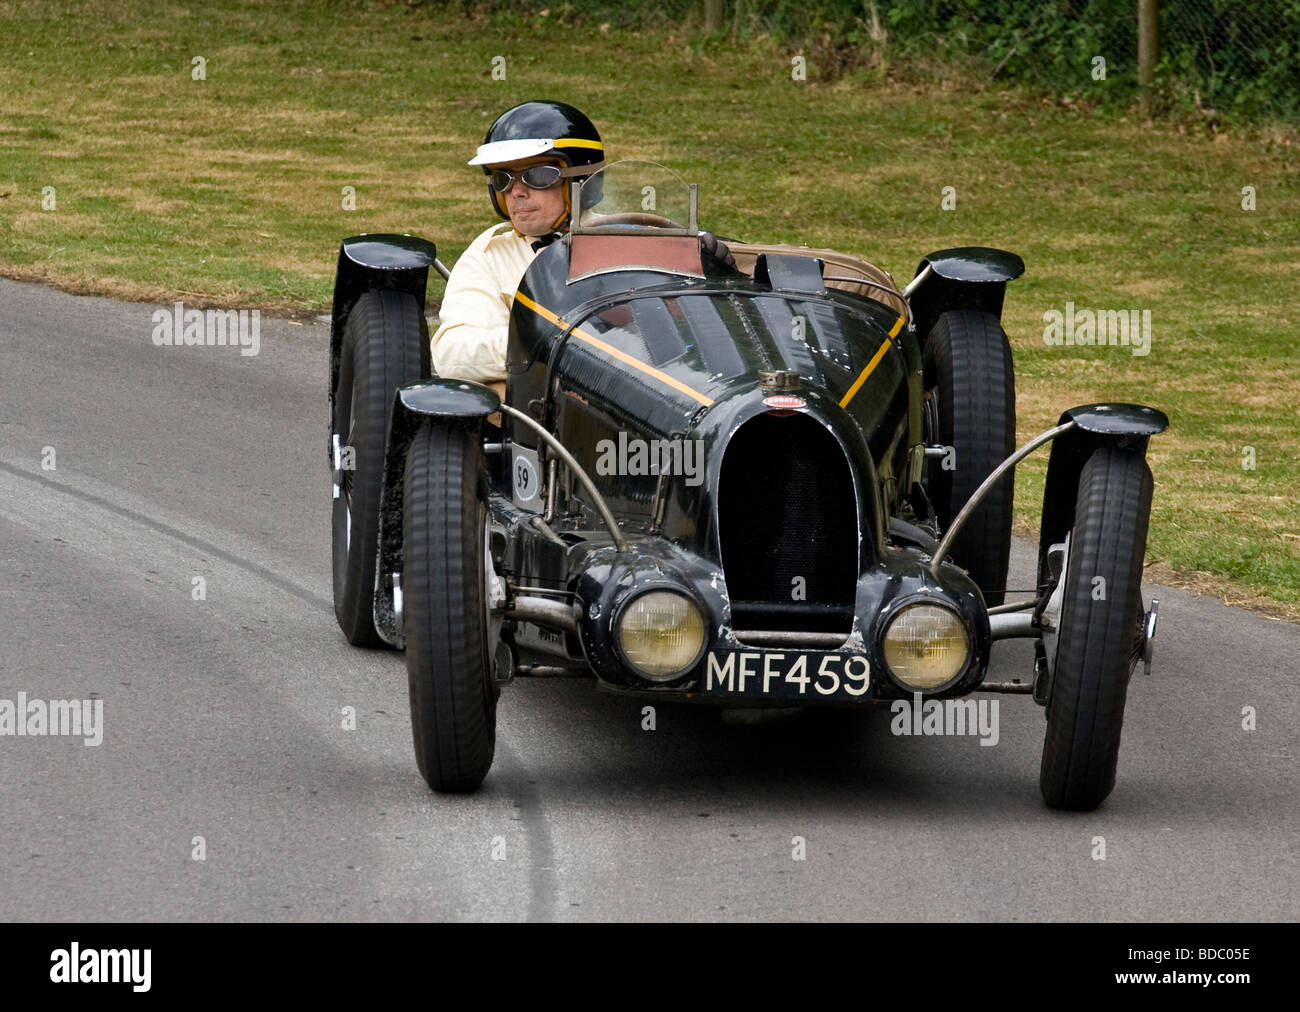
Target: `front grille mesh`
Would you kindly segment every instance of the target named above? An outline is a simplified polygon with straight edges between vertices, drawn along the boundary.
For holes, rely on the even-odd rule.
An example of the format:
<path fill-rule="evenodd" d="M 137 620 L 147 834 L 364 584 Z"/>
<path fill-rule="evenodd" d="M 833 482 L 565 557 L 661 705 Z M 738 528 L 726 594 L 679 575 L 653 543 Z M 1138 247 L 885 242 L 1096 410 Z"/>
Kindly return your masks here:
<path fill-rule="evenodd" d="M 825 428 L 804 414 L 761 414 L 746 422 L 729 442 L 719 478 L 719 536 L 723 567 L 731 602 L 734 629 L 850 632 L 858 571 L 858 527 L 856 502 L 847 460 L 838 443 Z"/>

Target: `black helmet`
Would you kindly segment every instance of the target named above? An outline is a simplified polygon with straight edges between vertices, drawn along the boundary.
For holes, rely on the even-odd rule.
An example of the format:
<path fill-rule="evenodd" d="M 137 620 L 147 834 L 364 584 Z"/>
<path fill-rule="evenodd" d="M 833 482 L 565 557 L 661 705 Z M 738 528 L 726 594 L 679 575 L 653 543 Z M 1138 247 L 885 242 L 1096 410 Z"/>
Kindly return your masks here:
<path fill-rule="evenodd" d="M 573 106 L 552 101 L 531 101 L 516 106 L 502 113 L 489 128 L 484 141 L 468 164 L 483 166 L 485 175 L 491 175 L 491 166 L 542 156 L 555 158 L 563 162 L 569 170 L 581 168 L 582 172 L 568 172 L 565 176 L 582 179 L 603 168 L 603 146 L 599 133 L 588 117 Z M 494 207 L 501 218 L 510 219 L 503 203 L 489 183 L 488 190 Z M 584 207 L 598 203 L 598 194 L 592 193 L 583 197 Z M 569 212 L 569 192 L 565 184 L 565 208 Z"/>

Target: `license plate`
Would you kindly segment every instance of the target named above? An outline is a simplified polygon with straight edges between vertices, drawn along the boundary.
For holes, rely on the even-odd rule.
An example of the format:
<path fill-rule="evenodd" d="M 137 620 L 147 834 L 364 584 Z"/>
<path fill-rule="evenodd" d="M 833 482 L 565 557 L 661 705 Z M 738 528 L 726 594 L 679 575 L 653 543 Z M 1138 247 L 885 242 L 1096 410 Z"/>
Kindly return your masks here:
<path fill-rule="evenodd" d="M 709 651 L 703 681 L 703 693 L 707 695 L 800 700 L 833 699 L 861 699 L 867 695 L 870 685 L 870 664 L 866 657 L 858 654 L 797 651 L 739 650 Z"/>

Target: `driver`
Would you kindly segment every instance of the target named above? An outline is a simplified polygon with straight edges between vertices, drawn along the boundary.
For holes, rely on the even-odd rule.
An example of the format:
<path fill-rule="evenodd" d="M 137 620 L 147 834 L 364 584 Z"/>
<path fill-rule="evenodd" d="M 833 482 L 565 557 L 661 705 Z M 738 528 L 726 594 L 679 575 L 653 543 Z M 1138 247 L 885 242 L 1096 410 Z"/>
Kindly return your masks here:
<path fill-rule="evenodd" d="M 469 165 L 480 165 L 488 179 L 488 191 L 495 211 L 506 222 L 493 225 L 473 240 L 450 273 L 439 315 L 440 324 L 431 341 L 433 371 L 438 376 L 490 383 L 504 382 L 510 307 L 523 274 L 540 249 L 569 231 L 569 180 L 583 179 L 603 167 L 603 146 L 598 131 L 586 115 L 568 104 L 533 100 L 511 108 L 496 119 Z"/>
<path fill-rule="evenodd" d="M 552 101 L 529 101 L 503 112 L 490 127 L 484 141 L 468 164 L 483 166 L 493 207 L 504 222 L 492 226 L 475 238 L 451 270 L 439 314 L 440 324 L 430 340 L 434 375 L 493 384 L 503 396 L 510 310 L 518 285 L 531 261 L 542 248 L 567 233 L 571 214 L 569 181 L 584 179 L 604 167 L 602 140 L 591 120 L 574 106 Z M 726 247 L 708 232 L 701 232 L 702 247 L 734 269 L 735 263 Z"/>

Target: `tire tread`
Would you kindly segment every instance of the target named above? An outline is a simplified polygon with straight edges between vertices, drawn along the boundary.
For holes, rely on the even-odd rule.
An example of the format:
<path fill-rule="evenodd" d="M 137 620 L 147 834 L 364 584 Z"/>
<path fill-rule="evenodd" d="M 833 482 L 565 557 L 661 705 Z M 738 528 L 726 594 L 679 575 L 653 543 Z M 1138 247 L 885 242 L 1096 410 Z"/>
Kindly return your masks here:
<path fill-rule="evenodd" d="M 398 388 L 428 374 L 429 346 L 426 322 L 415 296 L 395 290 L 370 290 L 358 299 L 345 323 L 338 396 L 346 399 L 346 412 L 357 416 L 352 483 L 352 543 L 342 568 L 335 562 L 334 595 L 336 617 L 349 642 L 357 647 L 382 645 L 374 624 L 373 611 L 379 529 L 379 508 L 387 433 L 393 395 Z M 346 443 L 350 418 L 335 418 L 334 429 Z M 351 403 L 352 376 L 356 374 L 356 403 Z M 334 553 L 340 552 L 336 532 Z"/>
<path fill-rule="evenodd" d="M 495 691 L 489 683 L 491 668 L 484 646 L 482 551 L 479 482 L 481 452 L 472 430 L 454 425 L 422 423 L 408 448 L 404 481 L 404 579 L 406 654 L 414 746 L 419 770 L 432 789 L 445 792 L 469 792 L 480 786 L 493 761 L 495 738 Z"/>
<path fill-rule="evenodd" d="M 1093 452 L 1081 471 L 1061 615 L 1057 660 L 1047 713 L 1048 725 L 1040 772 L 1040 787 L 1045 800 L 1052 807 L 1089 811 L 1101 803 L 1114 788 L 1127 689 L 1144 613 L 1140 586 L 1153 485 L 1152 475 L 1141 452 L 1105 446 Z M 1093 601 L 1093 578 L 1099 576 L 1105 579 L 1105 600 Z"/>
<path fill-rule="evenodd" d="M 942 528 L 947 528 L 957 513 L 993 469 L 1015 450 L 1015 406 L 1014 367 L 1010 346 L 997 318 L 985 312 L 966 309 L 944 312 L 929 333 L 923 352 L 926 388 L 939 386 L 939 442 L 958 447 L 955 470 L 946 472 L 936 465 L 929 466 L 929 488 Z M 1014 490 L 1014 469 L 998 482 L 964 526 L 953 544 L 952 559 L 969 572 L 990 608 L 1004 602 L 1009 560 Z"/>

